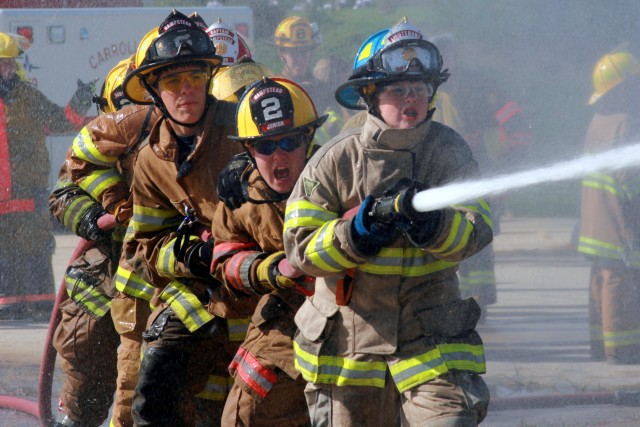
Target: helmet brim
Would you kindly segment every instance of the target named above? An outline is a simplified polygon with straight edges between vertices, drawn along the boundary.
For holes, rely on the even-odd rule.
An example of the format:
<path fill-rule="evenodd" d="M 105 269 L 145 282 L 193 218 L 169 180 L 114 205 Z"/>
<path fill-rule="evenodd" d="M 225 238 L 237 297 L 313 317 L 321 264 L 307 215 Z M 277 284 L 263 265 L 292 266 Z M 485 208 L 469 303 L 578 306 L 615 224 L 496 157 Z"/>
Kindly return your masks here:
<path fill-rule="evenodd" d="M 314 128 L 314 130 L 321 126 L 327 120 L 329 116 L 328 114 L 325 114 L 318 117 L 318 118 L 307 124 L 283 131 L 277 131 L 275 132 L 262 134 L 257 136 L 247 137 L 232 136 L 228 136 L 229 139 L 240 142 L 249 142 L 256 141 L 261 139 L 268 138 L 275 136 L 287 134 L 300 132 L 305 128 Z"/>
<path fill-rule="evenodd" d="M 131 71 L 126 77 L 122 85 L 125 97 L 135 104 L 153 104 L 153 101 L 141 81 L 142 78 L 146 78 L 151 75 L 154 71 L 174 65 L 187 64 L 193 62 L 203 62 L 207 63 L 214 69 L 221 65 L 222 60 L 219 56 L 203 55 L 191 55 L 187 57 L 178 57 L 156 62 L 152 64 L 144 65 Z"/>

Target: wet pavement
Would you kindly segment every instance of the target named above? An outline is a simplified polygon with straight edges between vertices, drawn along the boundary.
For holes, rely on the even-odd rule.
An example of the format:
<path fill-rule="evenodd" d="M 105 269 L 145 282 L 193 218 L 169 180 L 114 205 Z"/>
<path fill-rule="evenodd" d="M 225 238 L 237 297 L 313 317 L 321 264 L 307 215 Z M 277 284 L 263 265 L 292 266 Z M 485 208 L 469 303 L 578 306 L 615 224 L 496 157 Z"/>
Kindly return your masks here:
<path fill-rule="evenodd" d="M 622 405 L 615 405 L 616 395 L 638 397 L 633 392 L 640 390 L 640 366 L 615 366 L 589 360 L 589 337 L 587 308 L 589 264 L 571 248 L 571 236 L 576 220 L 569 218 L 553 219 L 516 218 L 502 220 L 502 232 L 495 240 L 498 303 L 489 307 L 486 321 L 478 328 L 486 346 L 488 362 L 485 379 L 491 389 L 493 402 L 486 420 L 481 425 L 485 427 L 552 427 L 612 426 L 623 427 L 640 426 L 640 408 L 618 400 Z M 25 321 L 0 321 L 0 394 L 36 400 L 39 367 L 47 331 L 47 324 Z M 76 241 L 73 236 L 59 235 L 54 260 L 56 283 L 60 279 Z M 31 417 L 0 410 L 0 426 L 34 426 L 38 424 Z M 61 375 L 58 367 L 54 376 L 54 391 L 60 387 Z"/>

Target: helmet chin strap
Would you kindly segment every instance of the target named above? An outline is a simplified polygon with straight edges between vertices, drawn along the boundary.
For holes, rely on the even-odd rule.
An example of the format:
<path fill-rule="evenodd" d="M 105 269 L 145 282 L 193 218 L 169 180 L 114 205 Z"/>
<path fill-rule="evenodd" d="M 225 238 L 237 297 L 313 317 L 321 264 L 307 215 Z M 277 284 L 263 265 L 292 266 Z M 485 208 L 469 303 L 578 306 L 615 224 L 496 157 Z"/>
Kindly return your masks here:
<path fill-rule="evenodd" d="M 210 101 L 208 96 L 205 102 L 205 107 L 201 116 L 196 122 L 192 123 L 187 123 L 181 122 L 174 118 L 168 111 L 165 105 L 160 96 L 158 96 L 153 88 L 149 83 L 146 78 L 140 78 L 143 85 L 151 97 L 155 105 L 160 109 L 164 116 L 178 125 L 187 127 L 192 128 L 198 126 L 205 116 L 207 112 L 210 105 Z M 211 80 L 210 78 L 204 88 L 208 88 Z"/>

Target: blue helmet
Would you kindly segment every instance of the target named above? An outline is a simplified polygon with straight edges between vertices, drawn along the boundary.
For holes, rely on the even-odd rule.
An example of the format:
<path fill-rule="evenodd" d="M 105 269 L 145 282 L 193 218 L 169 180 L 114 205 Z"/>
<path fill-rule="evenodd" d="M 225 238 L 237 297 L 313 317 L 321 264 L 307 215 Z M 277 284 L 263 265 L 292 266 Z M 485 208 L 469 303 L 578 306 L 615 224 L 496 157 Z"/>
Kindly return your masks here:
<path fill-rule="evenodd" d="M 375 90 L 377 83 L 401 80 L 427 80 L 433 85 L 434 93 L 438 86 L 448 79 L 449 75 L 446 71 L 442 71 L 442 58 L 436 46 L 426 40 L 418 29 L 405 20 L 388 30 L 382 30 L 375 33 L 366 40 L 359 49 L 354 61 L 353 72 L 349 79 L 336 90 L 335 97 L 340 104 L 349 109 L 367 109 L 368 98 Z"/>

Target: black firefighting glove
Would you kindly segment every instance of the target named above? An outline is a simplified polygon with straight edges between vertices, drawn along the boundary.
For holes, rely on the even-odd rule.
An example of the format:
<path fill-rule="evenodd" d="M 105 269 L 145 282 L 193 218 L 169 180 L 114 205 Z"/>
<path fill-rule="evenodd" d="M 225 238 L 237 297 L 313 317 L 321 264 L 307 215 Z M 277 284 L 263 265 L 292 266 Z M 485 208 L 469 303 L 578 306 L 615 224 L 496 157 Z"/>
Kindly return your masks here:
<path fill-rule="evenodd" d="M 376 214 L 372 209 L 375 199 L 369 195 L 364 200 L 360 206 L 356 215 L 351 221 L 350 227 L 351 237 L 357 251 L 364 256 L 372 256 L 377 254 L 382 248 L 392 243 L 397 237 L 397 230 L 392 221 L 388 221 L 384 218 Z"/>
<path fill-rule="evenodd" d="M 83 115 L 88 111 L 92 104 L 93 100 L 93 96 L 95 89 L 95 82 L 85 83 L 78 79 L 77 82 L 77 88 L 68 105 L 78 114 Z"/>
<path fill-rule="evenodd" d="M 110 236 L 110 231 L 104 230 L 101 229 L 98 224 L 98 219 L 107 213 L 99 204 L 95 203 L 90 205 L 88 209 L 81 216 L 76 225 L 75 233 L 80 237 L 90 241 L 94 241 L 107 238 Z"/>
<path fill-rule="evenodd" d="M 246 152 L 235 155 L 222 171 L 218 174 L 217 181 L 217 188 L 218 196 L 230 210 L 234 210 L 240 207 L 240 206 L 247 201 L 242 188 L 241 177 L 246 168 L 251 164 L 251 160 Z"/>
<path fill-rule="evenodd" d="M 192 275 L 201 278 L 205 278 L 209 276 L 210 272 L 210 267 L 213 255 L 213 239 L 209 239 L 207 242 L 197 241 L 191 244 L 186 250 L 184 258 L 184 263 Z"/>
<path fill-rule="evenodd" d="M 420 191 L 427 189 L 427 187 L 416 181 L 403 179 L 391 190 L 382 197 L 375 199 L 372 207 L 373 215 L 383 218 L 384 221 L 391 221 L 399 230 L 403 231 L 412 244 L 417 247 L 422 247 L 426 246 L 436 238 L 444 216 L 444 210 L 439 210 L 424 212 L 417 211 L 412 205 L 412 201 L 415 195 Z"/>

